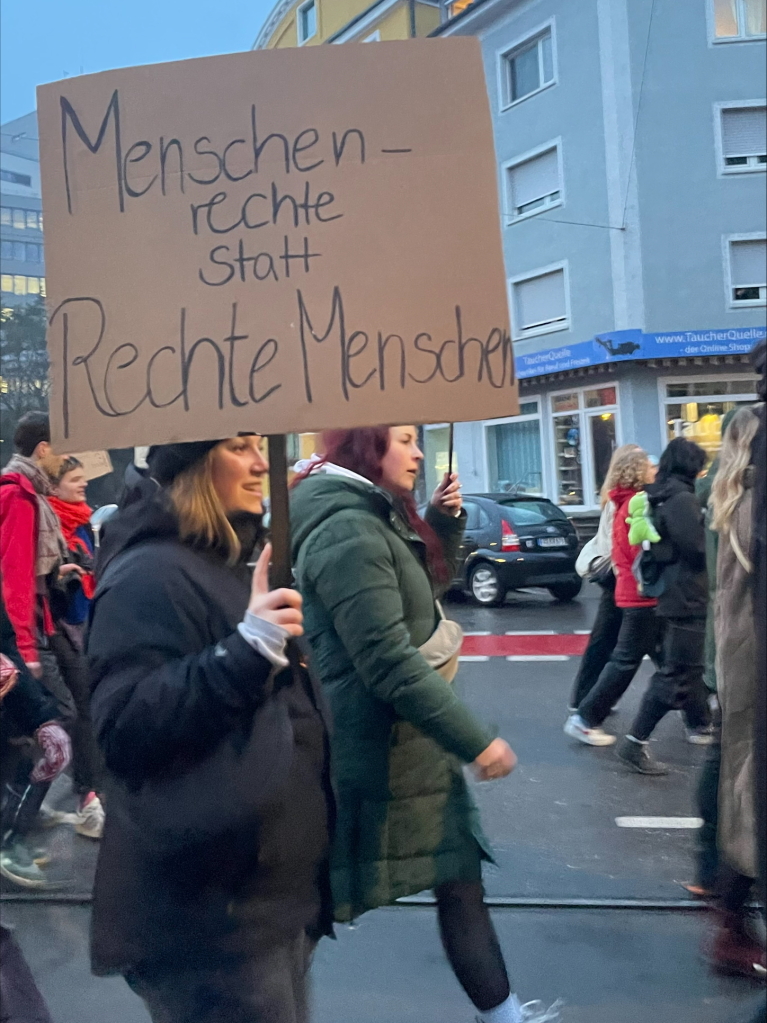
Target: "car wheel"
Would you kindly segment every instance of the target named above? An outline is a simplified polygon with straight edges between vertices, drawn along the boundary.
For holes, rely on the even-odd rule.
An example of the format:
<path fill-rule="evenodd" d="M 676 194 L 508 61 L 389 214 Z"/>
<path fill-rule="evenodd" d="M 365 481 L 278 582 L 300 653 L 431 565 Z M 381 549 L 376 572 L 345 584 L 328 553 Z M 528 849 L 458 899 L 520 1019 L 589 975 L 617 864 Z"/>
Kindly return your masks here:
<path fill-rule="evenodd" d="M 582 586 L 582 580 L 577 581 L 557 584 L 548 587 L 550 593 L 555 600 L 559 602 L 567 602 L 573 600 L 580 593 Z"/>
<path fill-rule="evenodd" d="M 474 602 L 485 607 L 497 607 L 502 603 L 505 597 L 505 592 L 498 573 L 494 567 L 483 561 L 472 568 L 469 577 L 469 590 Z"/>

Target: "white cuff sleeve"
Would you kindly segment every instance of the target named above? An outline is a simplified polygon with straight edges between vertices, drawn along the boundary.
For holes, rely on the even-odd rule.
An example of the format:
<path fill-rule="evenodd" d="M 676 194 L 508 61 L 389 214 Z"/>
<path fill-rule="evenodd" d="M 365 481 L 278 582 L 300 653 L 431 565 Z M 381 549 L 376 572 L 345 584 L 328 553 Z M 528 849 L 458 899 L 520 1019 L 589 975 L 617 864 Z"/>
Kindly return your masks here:
<path fill-rule="evenodd" d="M 238 626 L 239 633 L 248 644 L 259 652 L 276 667 L 285 667 L 289 664 L 285 652 L 285 647 L 289 634 L 286 630 L 246 611 L 244 619 Z"/>

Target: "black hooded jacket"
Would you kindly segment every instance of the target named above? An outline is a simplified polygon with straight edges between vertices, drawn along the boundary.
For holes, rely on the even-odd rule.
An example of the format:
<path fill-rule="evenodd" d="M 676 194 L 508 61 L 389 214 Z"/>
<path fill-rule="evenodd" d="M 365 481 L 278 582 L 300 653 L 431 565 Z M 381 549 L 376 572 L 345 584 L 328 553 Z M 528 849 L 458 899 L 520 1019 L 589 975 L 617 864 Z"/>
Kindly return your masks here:
<path fill-rule="evenodd" d="M 319 686 L 309 672 L 277 671 L 236 632 L 250 598 L 250 573 L 245 562 L 231 568 L 217 552 L 197 550 L 179 540 L 177 520 L 163 491 L 125 507 L 110 522 L 100 549 L 99 582 L 92 609 L 88 640 L 93 720 L 108 771 L 106 821 L 95 881 L 92 926 L 92 968 L 98 974 L 125 972 L 140 965 L 162 969 L 215 963 L 251 956 L 306 929 L 326 934 L 330 925 L 327 861 L 334 804 L 329 779 L 328 733 Z M 266 807 L 257 827 L 163 854 L 144 841 L 133 825 L 131 800 L 141 796 L 142 784 L 206 759 L 231 732 L 245 727 L 269 700 L 289 744 L 284 781 Z M 275 756 L 272 748 L 263 769 L 268 770 Z"/>
<path fill-rule="evenodd" d="M 708 601 L 708 582 L 706 568 L 705 528 L 702 509 L 695 492 L 695 480 L 676 474 L 670 474 L 668 478 L 646 487 L 656 527 L 661 537 L 661 542 L 652 546 L 653 557 L 656 562 L 665 566 L 663 573 L 665 587 L 658 599 L 656 613 L 662 617 L 675 618 L 705 618 Z"/>

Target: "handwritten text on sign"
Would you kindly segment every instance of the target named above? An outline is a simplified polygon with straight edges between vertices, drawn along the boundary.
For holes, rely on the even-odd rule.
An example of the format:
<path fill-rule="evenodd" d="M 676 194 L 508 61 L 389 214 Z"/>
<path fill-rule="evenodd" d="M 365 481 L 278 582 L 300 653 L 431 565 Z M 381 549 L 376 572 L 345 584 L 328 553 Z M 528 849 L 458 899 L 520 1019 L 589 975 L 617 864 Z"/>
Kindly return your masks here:
<path fill-rule="evenodd" d="M 115 446 L 230 435 L 243 428 L 273 433 L 386 422 L 464 420 L 506 415 L 517 409 L 499 229 L 493 148 L 482 67 L 476 39 L 448 40 L 251 53 L 115 71 L 40 87 L 39 103 L 55 433 L 62 446 Z"/>

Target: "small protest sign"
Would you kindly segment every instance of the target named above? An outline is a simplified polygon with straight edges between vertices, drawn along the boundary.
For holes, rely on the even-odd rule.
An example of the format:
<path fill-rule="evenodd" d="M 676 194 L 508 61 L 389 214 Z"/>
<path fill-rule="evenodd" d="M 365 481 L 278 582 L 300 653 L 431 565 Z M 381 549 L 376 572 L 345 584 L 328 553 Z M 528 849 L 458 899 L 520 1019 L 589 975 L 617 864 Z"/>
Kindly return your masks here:
<path fill-rule="evenodd" d="M 90 451 L 88 452 L 78 452 L 74 453 L 74 457 L 80 461 L 84 469 L 86 481 L 90 481 L 97 478 L 107 475 L 113 471 L 113 466 L 108 451 Z"/>
<path fill-rule="evenodd" d="M 384 423 L 468 420 L 514 414 L 517 400 L 500 233 L 494 147 L 479 42 L 473 37 L 243 53 L 106 72 L 42 86 L 38 91 L 52 384 L 51 417 L 55 444 L 63 451 L 85 446 L 121 447 L 229 436 L 246 429 L 273 434 Z"/>

